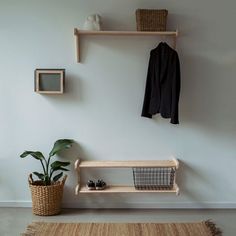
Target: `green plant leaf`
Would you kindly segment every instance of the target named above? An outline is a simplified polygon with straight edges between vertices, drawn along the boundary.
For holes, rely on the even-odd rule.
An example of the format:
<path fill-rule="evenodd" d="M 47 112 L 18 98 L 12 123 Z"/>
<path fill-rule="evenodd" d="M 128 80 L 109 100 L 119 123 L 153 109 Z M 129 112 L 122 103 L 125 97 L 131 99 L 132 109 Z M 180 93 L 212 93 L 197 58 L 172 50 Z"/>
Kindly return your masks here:
<path fill-rule="evenodd" d="M 42 153 L 38 151 L 26 151 L 19 156 L 22 158 L 23 158 L 29 155 L 30 155 L 36 159 L 39 160 L 44 160 L 45 159 Z"/>
<path fill-rule="evenodd" d="M 70 165 L 70 162 L 66 162 L 56 161 L 52 163 L 51 166 L 52 169 L 55 169 L 59 167 L 66 166 Z"/>
<path fill-rule="evenodd" d="M 53 181 L 55 182 L 59 180 L 63 175 L 63 172 L 60 173 L 53 177 Z"/>
<path fill-rule="evenodd" d="M 70 148 L 74 142 L 74 140 L 68 139 L 61 139 L 57 140 L 54 144 L 53 148 L 49 154 L 50 157 L 53 156 L 62 150 Z"/>
<path fill-rule="evenodd" d="M 35 172 L 32 173 L 37 176 L 39 179 L 44 181 L 45 177 L 45 175 L 41 173 Z"/>
<path fill-rule="evenodd" d="M 53 172 L 52 170 L 52 173 L 59 170 L 65 171 L 69 171 L 70 170 L 63 167 L 58 167 L 56 168 L 52 168 Z"/>

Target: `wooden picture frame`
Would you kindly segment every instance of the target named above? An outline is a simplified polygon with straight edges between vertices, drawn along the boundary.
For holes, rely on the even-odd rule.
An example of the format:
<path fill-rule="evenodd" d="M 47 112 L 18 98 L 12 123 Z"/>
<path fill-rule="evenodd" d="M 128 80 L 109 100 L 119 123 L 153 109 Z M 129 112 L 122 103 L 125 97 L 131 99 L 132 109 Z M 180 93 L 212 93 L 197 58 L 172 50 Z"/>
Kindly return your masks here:
<path fill-rule="evenodd" d="M 36 69 L 35 72 L 35 92 L 42 94 L 62 94 L 64 93 L 65 75 L 65 69 Z"/>

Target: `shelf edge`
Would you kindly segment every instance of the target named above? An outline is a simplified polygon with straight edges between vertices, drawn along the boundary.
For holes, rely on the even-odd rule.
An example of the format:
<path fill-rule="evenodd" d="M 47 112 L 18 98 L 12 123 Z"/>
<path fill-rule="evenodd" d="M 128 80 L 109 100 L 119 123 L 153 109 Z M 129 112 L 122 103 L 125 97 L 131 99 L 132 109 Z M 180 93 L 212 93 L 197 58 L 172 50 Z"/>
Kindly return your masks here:
<path fill-rule="evenodd" d="M 175 36 L 177 37 L 179 33 L 178 30 L 172 31 L 95 31 L 85 30 L 81 30 L 77 28 L 74 28 L 74 35 L 112 35 L 123 36 L 121 35 L 133 36 L 137 35 L 138 36 L 153 36 L 157 35 L 164 36 Z"/>
<path fill-rule="evenodd" d="M 93 194 L 100 193 L 104 194 L 111 193 L 174 193 L 177 195 L 179 195 L 179 189 L 177 185 L 175 184 L 173 188 L 174 189 L 168 190 L 137 190 L 132 186 L 109 186 L 108 189 L 102 190 L 87 190 L 86 186 L 82 186 L 80 190 L 76 189 L 77 191 L 77 193 L 86 194 L 84 193 Z"/>

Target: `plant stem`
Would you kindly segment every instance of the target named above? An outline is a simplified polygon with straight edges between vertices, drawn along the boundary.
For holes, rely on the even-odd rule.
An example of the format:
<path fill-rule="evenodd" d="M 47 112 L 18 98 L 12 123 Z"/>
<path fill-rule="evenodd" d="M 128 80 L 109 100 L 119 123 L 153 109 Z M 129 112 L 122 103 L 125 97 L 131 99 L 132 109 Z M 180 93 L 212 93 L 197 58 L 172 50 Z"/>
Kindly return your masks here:
<path fill-rule="evenodd" d="M 49 177 L 49 172 L 48 174 L 50 162 L 51 156 L 49 156 L 48 161 L 45 163 L 47 163 L 46 168 L 46 174 L 48 177 L 49 178 L 48 181 L 51 182 L 51 174 Z"/>
<path fill-rule="evenodd" d="M 52 168 L 50 172 L 50 177 L 49 178 L 51 179 L 53 173 Z"/>
<path fill-rule="evenodd" d="M 46 173 L 45 167 L 41 159 L 40 162 L 41 162 L 43 169 L 45 175 Z"/>

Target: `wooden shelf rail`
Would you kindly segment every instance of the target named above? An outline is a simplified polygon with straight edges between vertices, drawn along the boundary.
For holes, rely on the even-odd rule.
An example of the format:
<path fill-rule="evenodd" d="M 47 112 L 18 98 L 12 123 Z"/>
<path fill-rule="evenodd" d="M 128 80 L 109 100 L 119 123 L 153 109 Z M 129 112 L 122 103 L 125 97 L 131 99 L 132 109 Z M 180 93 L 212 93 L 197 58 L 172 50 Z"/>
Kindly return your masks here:
<path fill-rule="evenodd" d="M 134 168 L 143 167 L 141 168 L 150 167 L 170 167 L 177 169 L 179 168 L 179 164 L 178 160 L 173 157 L 173 159 L 171 160 L 160 160 L 138 161 L 81 161 L 78 159 L 75 163 L 75 170 L 77 171 L 78 175 L 78 183 L 75 189 L 75 194 L 77 195 L 80 193 L 176 193 L 176 195 L 179 195 L 179 188 L 177 184 L 175 182 L 175 176 L 174 179 L 174 185 L 173 189 L 167 190 L 168 189 L 158 190 L 138 190 L 133 186 L 109 186 L 104 190 L 96 190 L 92 191 L 87 189 L 86 186 L 81 186 L 80 174 L 81 170 L 81 169 L 92 168 Z"/>
<path fill-rule="evenodd" d="M 79 168 L 123 168 L 142 167 L 177 167 L 178 169 L 178 162 L 177 160 L 173 158 L 172 160 L 161 160 L 137 161 L 81 161 L 79 164 Z"/>
<path fill-rule="evenodd" d="M 79 189 L 79 193 L 87 193 L 91 194 L 100 193 L 175 193 L 179 192 L 179 189 L 176 183 L 175 186 L 174 185 L 173 189 L 167 190 L 168 189 L 158 190 L 136 190 L 135 187 L 131 186 L 108 186 L 106 189 L 102 190 L 88 190 L 86 186 L 82 186 L 80 190 Z"/>
<path fill-rule="evenodd" d="M 111 36 L 169 36 L 173 37 L 173 48 L 176 48 L 176 41 L 178 34 L 178 30 L 174 31 L 155 31 L 151 32 L 143 31 L 93 31 L 81 30 L 77 28 L 74 28 L 74 34 L 76 38 L 76 56 L 78 64 L 80 61 L 80 51 L 81 53 L 80 44 L 80 39 L 82 35 L 91 35 L 100 36 L 104 35 Z"/>

